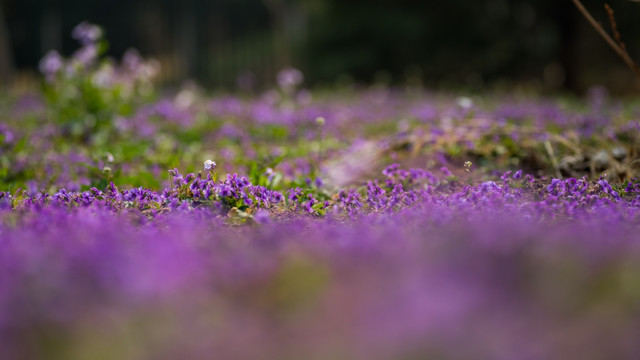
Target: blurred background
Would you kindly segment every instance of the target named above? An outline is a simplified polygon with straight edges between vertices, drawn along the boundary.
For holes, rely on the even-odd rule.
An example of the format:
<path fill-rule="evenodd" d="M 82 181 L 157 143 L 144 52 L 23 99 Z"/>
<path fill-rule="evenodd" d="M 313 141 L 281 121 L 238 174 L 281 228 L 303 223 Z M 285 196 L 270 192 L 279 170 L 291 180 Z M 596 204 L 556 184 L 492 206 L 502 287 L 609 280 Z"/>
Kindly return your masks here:
<path fill-rule="evenodd" d="M 190 79 L 210 89 L 258 89 L 273 83 L 276 72 L 290 66 L 303 70 L 308 86 L 330 86 L 353 83 L 402 85 L 406 84 L 426 87 L 476 90 L 527 85 L 545 91 L 569 91 L 579 93 L 596 84 L 606 85 L 613 93 L 630 93 L 638 90 L 637 81 L 631 72 L 580 15 L 570 0 L 464 0 L 442 1 L 392 0 L 179 0 L 0 0 L 0 80 L 4 86 L 23 87 L 38 81 L 37 70 L 39 61 L 49 49 L 56 49 L 66 56 L 79 47 L 69 34 L 77 24 L 85 20 L 103 26 L 110 45 L 109 56 L 120 57 L 129 47 L 137 48 L 143 56 L 157 58 L 162 65 L 161 82 L 170 87 Z M 612 0 L 608 2 L 615 11 L 619 29 L 630 53 L 636 59 L 640 59 L 640 3 L 624 0 Z M 610 26 L 601 0 L 583 0 L 595 17 L 610 31 Z"/>

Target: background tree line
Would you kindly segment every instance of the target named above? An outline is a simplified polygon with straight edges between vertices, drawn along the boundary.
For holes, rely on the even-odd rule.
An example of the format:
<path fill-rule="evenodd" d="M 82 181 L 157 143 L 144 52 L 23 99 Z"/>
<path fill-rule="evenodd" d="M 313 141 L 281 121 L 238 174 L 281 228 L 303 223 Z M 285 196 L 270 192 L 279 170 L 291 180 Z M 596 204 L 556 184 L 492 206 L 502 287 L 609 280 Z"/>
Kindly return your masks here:
<path fill-rule="evenodd" d="M 69 35 L 74 26 L 84 19 L 105 27 L 110 46 L 109 55 L 119 56 L 130 47 L 138 48 L 144 55 L 158 58 L 163 66 L 163 79 L 167 84 L 192 79 L 207 86 L 233 88 L 240 84 L 246 87 L 270 83 L 279 69 L 290 66 L 302 69 L 309 84 L 333 83 L 338 78 L 365 82 L 422 83 L 428 86 L 457 86 L 480 87 L 497 83 L 514 84 L 522 82 L 538 84 L 548 89 L 565 89 L 580 91 L 596 83 L 605 84 L 616 91 L 636 90 L 633 76 L 580 16 L 569 0 L 462 0 L 429 2 L 409 0 L 111 0 L 0 0 L 0 80 L 4 84 L 36 69 L 39 60 L 48 49 L 56 49 L 68 55 L 77 47 Z M 610 4 L 616 11 L 617 22 L 631 55 L 637 59 L 640 51 L 640 4 L 625 0 L 614 0 Z M 609 28 L 602 0 L 585 0 L 585 5 Z"/>

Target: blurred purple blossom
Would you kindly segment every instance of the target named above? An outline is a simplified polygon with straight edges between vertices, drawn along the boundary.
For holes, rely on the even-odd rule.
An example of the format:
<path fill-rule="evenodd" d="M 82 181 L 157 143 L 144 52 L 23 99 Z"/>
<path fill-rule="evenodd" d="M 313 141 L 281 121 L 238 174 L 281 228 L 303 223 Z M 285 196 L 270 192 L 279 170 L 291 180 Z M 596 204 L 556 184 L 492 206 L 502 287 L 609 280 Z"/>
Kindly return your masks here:
<path fill-rule="evenodd" d="M 40 72 L 45 76 L 46 80 L 50 82 L 54 80 L 56 76 L 64 66 L 64 60 L 57 51 L 51 50 L 46 54 L 40 62 L 39 67 Z"/>
<path fill-rule="evenodd" d="M 304 80 L 303 74 L 300 70 L 293 68 L 288 68 L 280 71 L 277 76 L 277 81 L 280 87 L 286 90 L 290 90 L 300 85 Z"/>
<path fill-rule="evenodd" d="M 73 29 L 72 33 L 72 37 L 80 42 L 84 46 L 95 43 L 102 38 L 103 33 L 102 29 L 98 26 L 87 22 L 82 22 Z"/>

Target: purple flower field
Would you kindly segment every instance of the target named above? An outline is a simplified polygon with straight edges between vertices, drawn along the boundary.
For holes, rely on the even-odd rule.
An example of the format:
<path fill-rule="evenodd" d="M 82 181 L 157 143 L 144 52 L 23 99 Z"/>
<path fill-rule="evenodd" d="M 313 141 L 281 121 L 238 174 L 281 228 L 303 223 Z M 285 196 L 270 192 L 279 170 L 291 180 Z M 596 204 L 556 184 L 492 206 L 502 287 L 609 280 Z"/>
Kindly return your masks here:
<path fill-rule="evenodd" d="M 193 85 L 165 95 L 153 86 L 157 65 L 130 50 L 121 61 L 103 58 L 102 29 L 83 22 L 73 33 L 82 47 L 69 58 L 50 52 L 41 63 L 43 90 L 36 94 L 0 98 L 0 359 L 274 359 L 398 359 L 639 359 L 640 349 L 640 103 L 612 98 L 601 88 L 594 88 L 586 98 L 546 98 L 524 93 L 475 96 L 378 87 L 307 90 L 302 72 L 284 69 L 271 90 L 253 94 L 208 94 Z"/>

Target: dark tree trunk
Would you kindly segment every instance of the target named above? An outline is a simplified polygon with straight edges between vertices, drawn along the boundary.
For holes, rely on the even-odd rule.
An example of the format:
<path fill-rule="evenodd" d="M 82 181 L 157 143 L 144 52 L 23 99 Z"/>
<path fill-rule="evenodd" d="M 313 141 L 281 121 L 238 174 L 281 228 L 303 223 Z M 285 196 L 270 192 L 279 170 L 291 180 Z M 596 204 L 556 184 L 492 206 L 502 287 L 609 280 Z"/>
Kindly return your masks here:
<path fill-rule="evenodd" d="M 191 78 L 196 75 L 198 68 L 198 30 L 195 3 L 193 0 L 184 0 L 180 2 L 178 13 L 178 25 L 175 49 L 179 58 L 181 75 Z"/>
<path fill-rule="evenodd" d="M 577 11 L 571 2 L 566 0 L 558 3 L 559 9 L 559 17 L 557 23 L 561 25 L 559 29 L 560 35 L 560 44 L 561 48 L 559 52 L 560 62 L 565 73 L 565 80 L 563 86 L 567 89 L 574 92 L 579 90 L 579 85 L 576 76 L 577 60 L 578 60 L 576 44 L 577 43 L 576 32 L 576 23 Z"/>
<path fill-rule="evenodd" d="M 287 6 L 282 0 L 262 0 L 268 10 L 271 17 L 271 27 L 273 31 L 273 37 L 274 57 L 277 70 L 278 70 L 291 65 L 290 51 L 286 37 L 285 25 L 286 7 Z"/>
<path fill-rule="evenodd" d="M 1 0 L 0 1 L 0 87 L 6 87 L 10 80 L 12 76 L 13 72 L 13 63 L 11 47 L 9 34 L 7 25 L 6 27 L 5 16 L 3 10 L 3 4 Z"/>
<path fill-rule="evenodd" d="M 40 27 L 41 49 L 41 53 L 44 54 L 50 50 L 62 51 L 62 40 L 63 36 L 62 29 L 62 17 L 59 9 L 59 5 L 57 1 L 48 1 L 43 7 Z"/>

